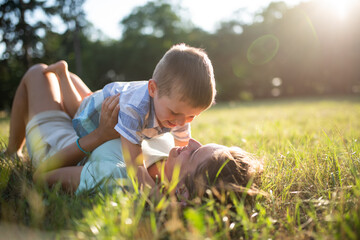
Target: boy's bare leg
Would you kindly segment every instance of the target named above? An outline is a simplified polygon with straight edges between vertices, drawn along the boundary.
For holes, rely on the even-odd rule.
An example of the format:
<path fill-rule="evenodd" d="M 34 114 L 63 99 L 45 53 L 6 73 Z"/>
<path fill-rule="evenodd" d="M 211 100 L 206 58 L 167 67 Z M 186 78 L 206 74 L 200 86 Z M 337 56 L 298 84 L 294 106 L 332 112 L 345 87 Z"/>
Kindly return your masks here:
<path fill-rule="evenodd" d="M 10 129 L 8 145 L 6 153 L 11 155 L 16 154 L 21 157 L 22 155 L 22 151 L 25 141 L 25 129 L 28 122 L 32 117 L 41 112 L 51 110 L 63 110 L 59 85 L 57 78 L 55 74 L 43 74 L 43 70 L 48 66 L 44 64 L 37 64 L 32 67 L 26 72 L 19 85 L 15 95 L 12 107 L 10 123 Z"/>
<path fill-rule="evenodd" d="M 62 96 L 63 96 L 63 100 L 65 111 L 71 116 L 69 117 L 74 117 L 75 114 L 83 99 L 82 95 L 78 91 L 76 86 L 81 90 L 81 93 L 84 94 L 88 91 L 80 83 L 80 79 L 75 77 L 76 75 L 71 77 L 70 71 L 69 73 L 68 68 L 68 64 L 64 61 L 60 61 L 50 65 L 44 70 L 44 73 L 52 73 L 56 74 L 58 78 Z M 74 82 L 77 82 L 75 86 Z"/>

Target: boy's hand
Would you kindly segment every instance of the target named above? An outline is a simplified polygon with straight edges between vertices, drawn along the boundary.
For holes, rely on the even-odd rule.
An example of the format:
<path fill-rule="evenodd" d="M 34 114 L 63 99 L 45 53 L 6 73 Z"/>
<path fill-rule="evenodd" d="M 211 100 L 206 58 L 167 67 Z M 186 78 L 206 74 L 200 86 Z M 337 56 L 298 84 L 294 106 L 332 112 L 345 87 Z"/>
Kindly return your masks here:
<path fill-rule="evenodd" d="M 151 188 L 155 186 L 155 182 L 153 180 L 150 176 L 147 170 L 142 166 L 138 166 L 137 173 L 137 177 L 140 189 L 143 189 L 147 187 Z"/>
<path fill-rule="evenodd" d="M 114 128 L 117 123 L 118 119 L 118 114 L 120 109 L 119 102 L 119 97 L 120 93 L 115 95 L 107 98 L 103 101 L 100 117 L 100 123 L 98 129 L 101 136 L 105 141 L 111 140 L 120 137 L 120 135 Z"/>
<path fill-rule="evenodd" d="M 165 164 L 166 160 L 166 158 L 159 160 L 153 164 L 148 167 L 147 170 L 150 176 L 153 180 L 154 181 L 156 181 L 156 179 L 161 179 L 161 173 L 162 165 Z M 165 176 L 166 178 L 166 175 Z"/>

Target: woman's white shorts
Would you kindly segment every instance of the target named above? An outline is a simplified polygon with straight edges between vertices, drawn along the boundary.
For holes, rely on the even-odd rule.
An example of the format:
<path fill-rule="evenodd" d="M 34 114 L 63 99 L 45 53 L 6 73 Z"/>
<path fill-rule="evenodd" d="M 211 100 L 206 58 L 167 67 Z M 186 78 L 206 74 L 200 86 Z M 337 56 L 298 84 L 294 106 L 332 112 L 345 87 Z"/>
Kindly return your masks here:
<path fill-rule="evenodd" d="M 64 112 L 55 110 L 42 112 L 34 116 L 29 122 L 26 127 L 26 142 L 29 155 L 35 168 L 41 163 L 65 147 L 75 142 L 78 137 L 72 125 L 71 118 Z M 121 140 L 119 138 L 107 142 L 95 149 L 89 157 L 81 172 L 80 183 L 76 193 L 92 189 L 98 187 L 102 190 L 108 190 L 117 185 L 123 188 L 128 179 L 127 171 L 123 156 Z M 174 145 L 174 139 L 170 133 L 148 140 L 144 140 L 142 146 L 144 161 L 146 168 L 162 158 L 167 157 L 170 150 Z"/>
<path fill-rule="evenodd" d="M 70 144 L 75 142 L 78 137 L 72 125 L 71 118 L 65 112 L 57 110 L 49 111 L 42 112 L 34 116 L 28 123 L 26 127 L 26 143 L 29 155 L 32 160 L 34 166 L 36 167 L 42 162 L 60 150 L 64 148 Z"/>

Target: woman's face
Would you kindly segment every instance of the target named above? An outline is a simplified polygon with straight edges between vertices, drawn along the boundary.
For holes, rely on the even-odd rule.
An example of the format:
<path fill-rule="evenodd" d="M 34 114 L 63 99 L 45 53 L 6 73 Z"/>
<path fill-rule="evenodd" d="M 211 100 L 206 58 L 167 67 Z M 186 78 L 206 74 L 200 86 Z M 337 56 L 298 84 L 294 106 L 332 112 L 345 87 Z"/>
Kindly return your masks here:
<path fill-rule="evenodd" d="M 196 169 L 199 164 L 208 159 L 211 158 L 215 151 L 221 148 L 225 148 L 225 146 L 214 144 L 201 145 L 199 142 L 193 139 L 190 139 L 188 145 L 184 147 L 175 147 L 170 151 L 169 156 L 165 164 L 165 174 L 169 181 L 171 180 L 175 166 L 180 166 L 180 179 L 186 174 L 190 173 Z"/>

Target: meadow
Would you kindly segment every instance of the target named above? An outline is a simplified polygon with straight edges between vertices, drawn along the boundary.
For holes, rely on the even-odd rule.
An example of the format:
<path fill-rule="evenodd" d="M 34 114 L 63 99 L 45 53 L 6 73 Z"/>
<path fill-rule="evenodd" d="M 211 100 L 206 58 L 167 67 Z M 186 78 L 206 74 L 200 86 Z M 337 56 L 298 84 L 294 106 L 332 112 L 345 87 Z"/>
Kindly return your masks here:
<path fill-rule="evenodd" d="M 233 204 L 223 204 L 214 200 L 215 196 L 211 196 L 202 203 L 196 202 L 183 209 L 171 198 L 155 203 L 148 200 L 146 193 L 123 192 L 119 191 L 109 195 L 94 193 L 87 193 L 77 196 L 71 196 L 62 192 L 59 187 L 44 189 L 34 185 L 31 179 L 32 168 L 27 164 L 1 156 L 0 179 L 0 221 L 1 238 L 28 238 L 53 239 L 53 237 L 71 239 L 360 239 L 360 97 L 340 97 L 342 98 L 274 100 L 239 103 L 218 104 L 197 117 L 192 124 L 192 136 L 204 144 L 214 142 L 225 145 L 237 145 L 264 161 L 265 167 L 258 187 L 266 194 L 257 196 L 253 204 L 247 204 L 241 199 L 233 199 Z M 1 151 L 5 149 L 8 131 L 9 118 L 3 114 L 0 118 Z"/>

